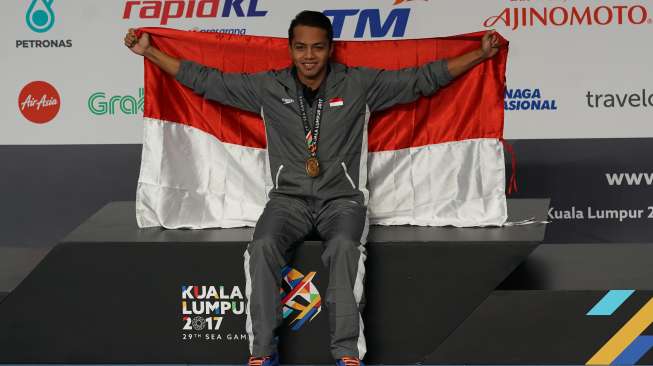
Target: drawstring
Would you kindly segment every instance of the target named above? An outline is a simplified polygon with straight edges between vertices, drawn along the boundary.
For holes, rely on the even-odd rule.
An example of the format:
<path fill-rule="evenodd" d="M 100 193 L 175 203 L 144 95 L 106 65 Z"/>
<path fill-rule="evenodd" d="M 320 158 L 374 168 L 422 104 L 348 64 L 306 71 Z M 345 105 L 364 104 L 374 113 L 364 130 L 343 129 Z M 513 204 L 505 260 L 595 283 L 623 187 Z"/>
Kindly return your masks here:
<path fill-rule="evenodd" d="M 505 140 L 502 137 L 500 140 L 503 144 L 504 148 L 507 150 L 511 157 L 511 174 L 510 178 L 508 182 L 508 195 L 510 195 L 514 192 L 518 191 L 516 175 L 517 164 L 516 155 L 512 146 Z"/>

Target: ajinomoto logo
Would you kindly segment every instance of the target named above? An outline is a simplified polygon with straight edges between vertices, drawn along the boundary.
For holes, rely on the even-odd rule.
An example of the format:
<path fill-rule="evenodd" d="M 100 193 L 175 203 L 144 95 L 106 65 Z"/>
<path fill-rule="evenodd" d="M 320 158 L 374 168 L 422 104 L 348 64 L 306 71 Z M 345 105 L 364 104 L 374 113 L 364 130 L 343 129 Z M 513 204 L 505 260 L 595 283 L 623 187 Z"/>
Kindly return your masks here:
<path fill-rule="evenodd" d="M 28 121 L 38 124 L 43 124 L 52 121 L 56 116 L 60 110 L 61 100 L 59 93 L 54 86 L 44 81 L 33 81 L 23 87 L 18 96 L 18 106 L 21 113 Z"/>
<path fill-rule="evenodd" d="M 504 8 L 496 15 L 490 16 L 484 20 L 483 25 L 490 28 L 501 26 L 514 30 L 523 28 L 548 27 L 593 27 L 616 26 L 639 26 L 653 23 L 649 15 L 649 10 L 647 6 L 641 3 L 608 4 L 602 1 L 598 1 L 590 5 L 578 6 L 566 3 L 551 7 L 551 3 L 539 0 L 519 1 L 518 6 Z"/>
<path fill-rule="evenodd" d="M 55 0 L 32 0 L 26 12 L 26 24 L 33 32 L 42 33 L 49 31 L 53 27 L 55 20 L 55 14 L 52 8 L 52 4 Z"/>

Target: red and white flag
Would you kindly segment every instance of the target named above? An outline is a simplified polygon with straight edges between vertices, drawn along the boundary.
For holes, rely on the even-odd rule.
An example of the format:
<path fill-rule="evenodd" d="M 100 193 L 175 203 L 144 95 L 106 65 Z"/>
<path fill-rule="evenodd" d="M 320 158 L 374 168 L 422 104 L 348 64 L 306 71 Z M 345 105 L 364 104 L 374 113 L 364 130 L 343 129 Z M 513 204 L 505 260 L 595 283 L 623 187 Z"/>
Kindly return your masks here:
<path fill-rule="evenodd" d="M 503 104 L 507 47 L 503 47 L 497 56 L 482 63 L 430 97 L 423 97 L 413 103 L 396 106 L 371 116 L 368 129 L 368 178 L 370 223 L 383 225 L 406 224 L 436 226 L 469 226 L 502 225 L 507 219 L 505 192 L 505 170 L 502 139 L 504 115 Z M 273 187 L 267 166 L 265 128 L 260 116 L 203 99 L 145 60 L 145 81 L 144 139 L 141 169 L 137 191 L 136 214 L 139 227 L 196 228 L 254 226 L 267 200 L 267 192 Z M 229 72 L 256 72 L 290 66 L 287 39 L 180 31 L 162 28 L 145 28 L 155 46 L 176 57 L 191 60 Z M 391 69 L 418 66 L 440 58 L 453 57 L 478 48 L 483 32 L 458 36 L 417 40 L 336 42 L 334 60 L 347 65 Z M 339 97 L 328 100 L 331 106 L 343 105 L 346 101 Z"/>

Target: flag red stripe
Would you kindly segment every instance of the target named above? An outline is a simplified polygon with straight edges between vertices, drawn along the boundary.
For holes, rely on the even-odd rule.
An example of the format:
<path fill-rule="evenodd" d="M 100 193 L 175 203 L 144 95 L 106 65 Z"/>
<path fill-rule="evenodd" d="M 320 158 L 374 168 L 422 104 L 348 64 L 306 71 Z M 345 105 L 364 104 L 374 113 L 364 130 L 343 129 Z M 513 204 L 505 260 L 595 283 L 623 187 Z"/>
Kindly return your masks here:
<path fill-rule="evenodd" d="M 382 151 L 476 138 L 501 138 L 503 134 L 503 97 L 507 56 L 507 48 L 503 48 L 498 56 L 479 65 L 447 87 L 442 89 L 433 96 L 421 98 L 416 102 L 395 107 L 372 115 L 369 130 L 369 151 Z M 258 115 L 204 100 L 145 60 L 145 117 L 187 124 L 213 135 L 223 142 L 258 148 L 265 148 L 265 129 Z M 287 39 L 282 38 L 247 36 L 179 31 L 165 28 L 142 28 L 152 35 L 152 42 L 163 51 L 180 58 L 193 60 L 229 72 L 253 72 L 283 68 L 289 65 Z M 437 59 L 459 55 L 479 47 L 482 32 L 459 36 L 416 40 L 336 42 L 334 60 L 352 66 L 364 66 L 389 69 L 418 66 Z"/>

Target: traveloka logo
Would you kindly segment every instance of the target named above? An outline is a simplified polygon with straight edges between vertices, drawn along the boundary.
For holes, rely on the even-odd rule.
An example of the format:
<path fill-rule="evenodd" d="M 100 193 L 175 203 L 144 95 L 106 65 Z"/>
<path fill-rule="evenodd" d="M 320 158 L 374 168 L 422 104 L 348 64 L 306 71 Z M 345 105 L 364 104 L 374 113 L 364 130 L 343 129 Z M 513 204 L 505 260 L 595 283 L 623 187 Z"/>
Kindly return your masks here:
<path fill-rule="evenodd" d="M 649 24 L 653 23 L 649 16 L 649 12 L 646 6 L 638 4 L 629 4 L 619 5 L 612 4 L 606 5 L 571 6 L 567 5 L 537 7 L 533 6 L 521 6 L 505 8 L 497 15 L 488 17 L 482 24 L 486 27 L 495 27 L 500 24 L 514 31 L 520 28 L 547 27 L 559 27 L 620 26 Z M 522 3 L 536 3 L 530 0 Z"/>
<path fill-rule="evenodd" d="M 52 9 L 52 4 L 54 0 L 32 0 L 26 12 L 26 24 L 33 32 L 42 33 L 49 31 L 53 27 L 55 20 L 55 15 Z"/>
<path fill-rule="evenodd" d="M 542 91 L 538 88 L 524 88 L 522 89 L 519 88 L 515 89 L 506 89 L 504 97 L 504 109 L 507 111 L 532 110 L 540 111 L 545 110 L 557 110 L 558 108 L 557 103 L 555 99 L 546 99 L 542 97 Z"/>
<path fill-rule="evenodd" d="M 293 316 L 290 323 L 292 331 L 297 331 L 305 324 L 313 320 L 321 311 L 321 297 L 317 288 L 312 282 L 317 272 L 311 272 L 306 276 L 294 269 L 287 266 L 282 269 L 283 282 L 282 283 L 281 293 L 283 308 L 283 319 Z"/>
<path fill-rule="evenodd" d="M 105 92 L 98 92 L 91 94 L 87 102 L 88 108 L 90 112 L 96 115 L 113 115 L 119 112 L 128 115 L 134 115 L 143 112 L 144 100 L 144 88 L 139 88 L 138 97 L 128 95 L 124 96 L 116 95 L 110 97 L 109 98 Z"/>

